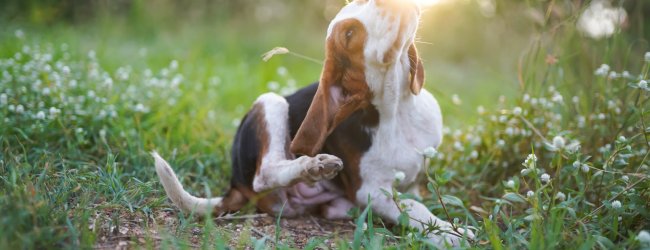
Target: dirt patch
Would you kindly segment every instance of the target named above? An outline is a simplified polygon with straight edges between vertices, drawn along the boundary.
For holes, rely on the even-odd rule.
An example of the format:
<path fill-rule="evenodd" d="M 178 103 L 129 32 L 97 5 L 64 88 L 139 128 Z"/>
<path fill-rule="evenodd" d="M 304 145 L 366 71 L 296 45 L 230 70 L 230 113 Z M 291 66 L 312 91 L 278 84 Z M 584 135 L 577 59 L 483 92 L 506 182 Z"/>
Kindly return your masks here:
<path fill-rule="evenodd" d="M 204 245 L 206 228 L 195 226 L 181 229 L 177 214 L 170 210 L 163 210 L 154 212 L 148 217 L 125 213 L 116 214 L 108 210 L 97 214 L 89 221 L 89 229 L 97 232 L 95 249 L 126 249 L 143 247 L 148 248 L 162 248 L 164 240 L 183 239 L 173 243 L 192 248 L 200 248 Z M 351 220 L 327 220 L 322 218 L 310 216 L 296 218 L 281 218 L 280 223 L 279 241 L 283 245 L 295 248 L 303 248 L 313 240 L 319 239 L 322 245 L 333 247 L 340 239 L 351 240 L 355 227 Z M 263 214 L 252 214 L 213 219 L 215 229 L 208 232 L 217 234 L 222 233 L 226 244 L 237 249 L 248 248 L 255 243 L 252 239 L 265 240 L 265 246 L 273 246 L 276 238 L 276 218 Z M 204 224 L 202 221 L 197 224 Z"/>

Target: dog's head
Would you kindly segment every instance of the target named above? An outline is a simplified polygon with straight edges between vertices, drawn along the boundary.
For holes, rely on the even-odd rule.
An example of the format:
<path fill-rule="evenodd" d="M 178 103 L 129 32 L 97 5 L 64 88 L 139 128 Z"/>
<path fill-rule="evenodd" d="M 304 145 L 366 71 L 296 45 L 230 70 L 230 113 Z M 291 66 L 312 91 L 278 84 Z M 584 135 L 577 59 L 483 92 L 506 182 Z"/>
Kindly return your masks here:
<path fill-rule="evenodd" d="M 291 151 L 296 154 L 313 156 L 320 151 L 326 139 L 337 125 L 356 111 L 369 105 L 373 94 L 373 84 L 383 84 L 377 79 L 376 72 L 384 72 L 401 61 L 404 66 L 402 75 L 412 94 L 417 95 L 424 84 L 424 71 L 414 43 L 414 39 L 420 16 L 420 8 L 411 0 L 356 0 L 345 6 L 330 23 L 326 39 L 326 56 L 319 86 L 308 112 L 291 145 Z"/>

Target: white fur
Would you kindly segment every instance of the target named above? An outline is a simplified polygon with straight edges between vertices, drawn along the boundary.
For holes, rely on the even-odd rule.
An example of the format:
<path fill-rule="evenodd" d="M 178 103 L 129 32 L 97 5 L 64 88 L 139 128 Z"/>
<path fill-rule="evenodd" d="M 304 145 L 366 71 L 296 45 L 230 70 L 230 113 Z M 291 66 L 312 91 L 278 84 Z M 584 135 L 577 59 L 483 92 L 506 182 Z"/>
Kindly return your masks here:
<path fill-rule="evenodd" d="M 221 204 L 222 198 L 218 197 L 206 199 L 207 198 L 200 198 L 193 196 L 184 190 L 182 184 L 179 182 L 177 177 L 169 165 L 158 153 L 154 151 L 150 154 L 154 157 L 155 163 L 155 169 L 166 192 L 168 197 L 170 198 L 175 205 L 185 212 L 193 212 L 202 215 L 206 215 L 211 213 L 215 207 Z"/>
<path fill-rule="evenodd" d="M 436 99 L 424 88 L 418 96 L 410 92 L 408 47 L 414 40 L 419 17 L 419 9 L 407 7 L 391 13 L 395 17 L 391 20 L 388 16 L 380 17 L 380 8 L 375 5 L 375 1 L 371 0 L 366 3 L 354 2 L 345 7 L 332 22 L 328 30 L 328 37 L 338 21 L 353 18 L 359 20 L 366 29 L 368 36 L 364 51 L 366 80 L 373 94 L 372 102 L 379 112 L 380 121 L 373 138 L 373 143 L 367 152 L 362 156 L 360 164 L 360 175 L 363 183 L 356 195 L 358 204 L 367 205 L 368 196 L 373 200 L 372 209 L 383 218 L 395 223 L 400 213 L 398 206 L 382 190 L 390 190 L 394 181 L 394 172 L 400 171 L 405 173 L 405 178 L 400 184 L 400 189 L 406 189 L 412 186 L 423 167 L 423 156 L 419 152 L 426 147 L 431 146 L 437 147 L 442 142 L 442 116 Z M 414 200 L 402 200 L 403 204 L 407 205 L 411 227 L 423 230 L 425 226 L 422 222 L 433 222 L 445 230 L 451 230 L 451 224 L 436 217 L 422 204 Z M 454 245 L 460 244 L 461 238 L 445 232 L 438 235 L 429 235 L 435 244 L 442 246 L 446 243 Z M 396 42 L 401 49 L 395 54 L 396 60 L 392 62 L 384 62 L 384 56 Z M 407 22 L 402 24 L 404 37 L 398 37 L 399 29 L 401 21 Z M 467 231 L 468 237 L 473 237 L 473 232 Z M 414 4 L 405 2 L 402 4 Z"/>
<path fill-rule="evenodd" d="M 342 166 L 341 160 L 337 157 L 325 154 L 319 154 L 314 157 L 302 156 L 296 159 L 288 159 L 286 150 L 289 140 L 288 114 L 289 110 L 289 105 L 283 97 L 273 93 L 266 93 L 257 98 L 255 105 L 263 106 L 265 126 L 269 141 L 268 149 L 261 162 L 261 166 L 253 181 L 253 191 L 258 192 L 288 187 L 295 183 L 300 182 L 312 183 L 333 178 L 341 168 L 335 169 L 329 175 L 314 171 L 324 168 L 326 163 L 337 163 Z M 342 196 L 341 191 L 325 188 L 315 197 L 301 197 L 293 195 L 286 189 L 280 190 L 278 194 L 282 198 L 288 201 L 282 212 L 286 216 L 291 216 L 301 214 L 305 211 L 305 205 L 311 205 L 316 201 L 324 203 Z M 279 212 L 282 207 L 278 206 L 275 212 Z"/>

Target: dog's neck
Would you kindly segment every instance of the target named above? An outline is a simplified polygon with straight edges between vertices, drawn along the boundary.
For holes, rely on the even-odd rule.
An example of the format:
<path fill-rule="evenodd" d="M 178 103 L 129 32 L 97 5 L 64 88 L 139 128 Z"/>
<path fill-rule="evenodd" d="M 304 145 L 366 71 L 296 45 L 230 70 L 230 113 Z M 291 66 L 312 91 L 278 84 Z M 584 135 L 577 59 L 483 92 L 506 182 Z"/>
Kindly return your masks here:
<path fill-rule="evenodd" d="M 409 59 L 407 53 L 402 53 L 402 57 L 394 63 L 389 65 L 368 65 L 366 74 L 366 78 L 373 95 L 371 103 L 376 107 L 380 115 L 380 119 L 385 120 L 394 120 L 398 113 L 406 111 L 414 105 L 416 96 L 410 91 L 409 72 Z"/>

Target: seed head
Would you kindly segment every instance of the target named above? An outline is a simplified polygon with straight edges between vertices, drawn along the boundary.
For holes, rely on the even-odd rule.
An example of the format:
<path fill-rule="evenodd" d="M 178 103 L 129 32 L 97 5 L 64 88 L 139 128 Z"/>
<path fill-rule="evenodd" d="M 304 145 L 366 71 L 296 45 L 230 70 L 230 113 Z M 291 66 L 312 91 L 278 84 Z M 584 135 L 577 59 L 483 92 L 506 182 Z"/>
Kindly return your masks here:
<path fill-rule="evenodd" d="M 436 156 L 437 152 L 437 150 L 433 147 L 428 147 L 424 149 L 423 152 L 422 152 L 425 157 L 432 159 Z"/>
<path fill-rule="evenodd" d="M 550 179 L 550 175 L 549 175 L 545 173 L 541 175 L 540 178 L 541 181 L 546 184 L 547 183 L 549 182 L 551 178 Z"/>

